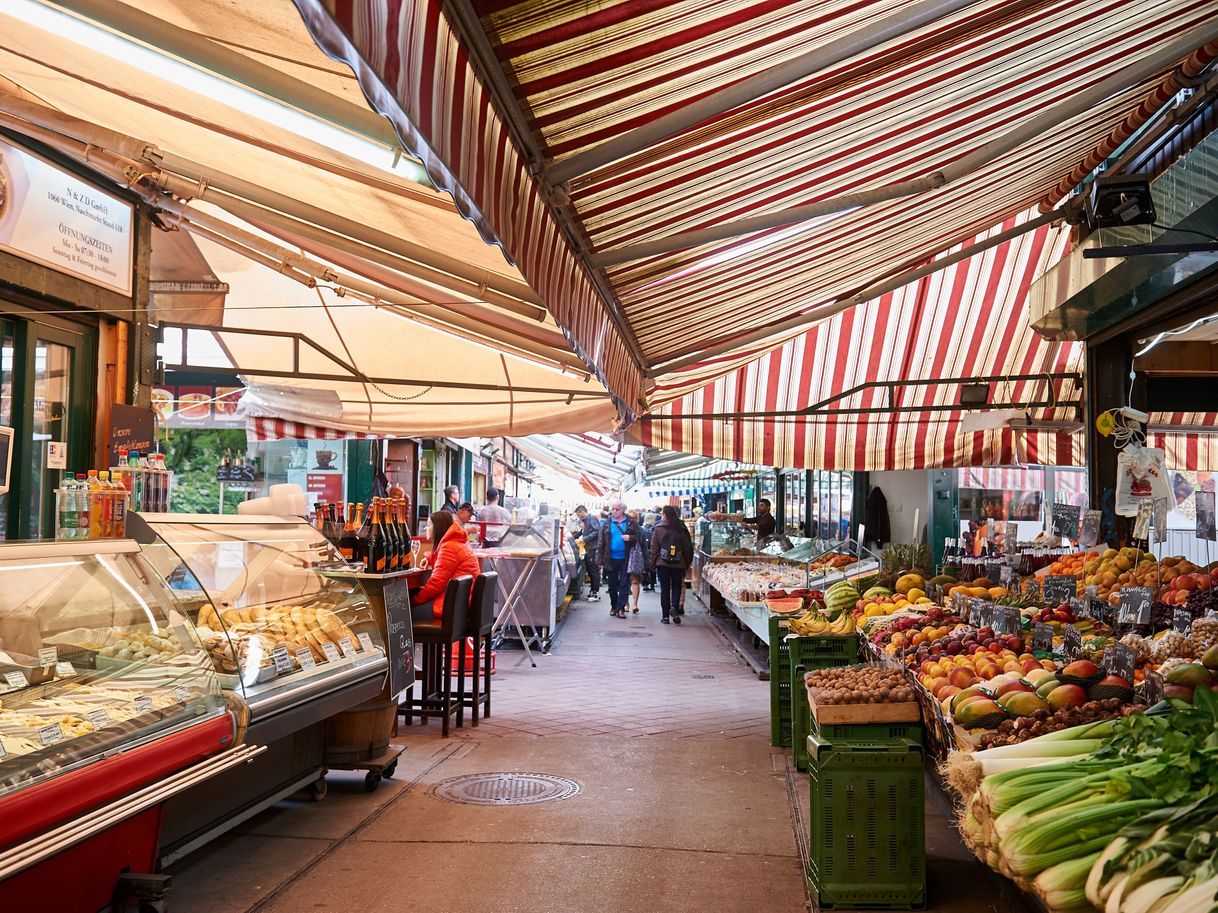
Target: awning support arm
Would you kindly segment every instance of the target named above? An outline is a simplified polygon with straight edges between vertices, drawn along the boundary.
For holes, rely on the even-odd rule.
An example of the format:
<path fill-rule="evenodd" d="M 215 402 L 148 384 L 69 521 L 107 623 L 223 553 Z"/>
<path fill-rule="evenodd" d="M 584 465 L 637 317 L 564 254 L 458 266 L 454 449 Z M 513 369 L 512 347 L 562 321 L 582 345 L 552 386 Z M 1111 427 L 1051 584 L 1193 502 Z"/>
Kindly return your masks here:
<path fill-rule="evenodd" d="M 739 348 L 785 332 L 794 331 L 876 298 L 1013 239 L 1033 230 L 1065 219 L 1073 224 L 1082 217 L 1083 198 L 1073 198 L 1060 208 L 915 268 L 903 271 L 890 278 L 876 283 L 847 298 L 753 330 L 745 334 L 726 339 L 713 340 L 695 353 L 657 365 L 651 372 L 652 376 L 679 370 L 727 350 Z"/>
<path fill-rule="evenodd" d="M 653 146 L 666 139 L 874 48 L 974 4 L 977 0 L 924 0 L 908 7 L 897 14 L 869 25 L 714 93 L 593 148 L 551 165 L 545 171 L 545 177 L 551 184 L 558 185 Z"/>
<path fill-rule="evenodd" d="M 865 382 L 801 409 L 768 411 L 701 413 L 693 414 L 654 414 L 642 417 L 641 421 L 706 420 L 724 420 L 782 418 L 802 418 L 824 415 L 924 413 L 942 411 L 985 411 L 998 409 L 1067 408 L 1072 406 L 1077 410 L 1081 408 L 1081 401 L 1073 403 L 1058 397 L 1046 401 L 1012 402 L 1000 402 L 972 405 L 953 403 L 936 405 L 868 407 L 833 409 L 827 408 L 830 404 L 869 390 L 884 389 L 891 395 L 895 390 L 907 387 L 918 387 L 960 384 L 1035 381 L 1072 381 L 1081 389 L 1083 378 L 1078 372 L 1042 373 L 894 381 L 873 381 Z"/>
<path fill-rule="evenodd" d="M 1029 119 L 1012 130 L 938 170 L 920 177 L 865 191 L 840 195 L 812 203 L 718 224 L 707 228 L 677 234 L 591 255 L 593 265 L 603 268 L 771 229 L 775 229 L 852 209 L 923 193 L 952 183 L 1067 121 L 1084 113 L 1109 98 L 1156 75 L 1204 45 L 1218 39 L 1218 19 L 1187 32 L 1161 49 L 1158 53 L 1141 59 L 1110 77 Z"/>

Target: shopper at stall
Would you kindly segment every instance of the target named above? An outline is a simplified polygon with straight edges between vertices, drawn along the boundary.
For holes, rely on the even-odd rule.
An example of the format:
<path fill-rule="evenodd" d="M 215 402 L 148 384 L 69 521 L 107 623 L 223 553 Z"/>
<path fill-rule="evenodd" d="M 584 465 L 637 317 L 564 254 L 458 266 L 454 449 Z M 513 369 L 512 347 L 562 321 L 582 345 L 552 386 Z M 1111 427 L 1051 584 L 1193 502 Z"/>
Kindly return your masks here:
<path fill-rule="evenodd" d="M 457 512 L 459 505 L 459 488 L 455 485 L 451 485 L 444 488 L 445 501 L 441 506 L 441 510 L 454 514 Z"/>
<path fill-rule="evenodd" d="M 693 546 L 688 530 L 675 507 L 667 506 L 662 508 L 663 518 L 653 531 L 649 553 L 649 564 L 656 574 L 660 590 L 662 615 L 661 624 L 673 623 L 680 625 L 683 613 L 683 595 L 685 574 L 693 559 Z"/>
<path fill-rule="evenodd" d="M 445 589 L 452 578 L 466 575 L 477 577 L 480 573 L 480 563 L 468 543 L 466 534 L 461 524 L 455 520 L 454 512 L 439 510 L 430 514 L 429 525 L 432 550 L 425 560 L 432 573 L 426 582 L 413 596 L 412 619 L 422 621 L 442 618 Z"/>
<path fill-rule="evenodd" d="M 575 512 L 579 522 L 578 538 L 584 544 L 585 560 L 590 590 L 588 597 L 589 601 L 599 601 L 599 593 L 601 581 L 601 567 L 599 558 L 600 520 L 598 516 L 591 515 L 585 506 L 579 505 Z"/>
<path fill-rule="evenodd" d="M 648 509 L 644 512 L 642 520 L 642 529 L 645 541 L 644 550 L 644 557 L 650 554 L 650 546 L 654 528 L 662 516 L 661 512 Z M 642 582 L 642 589 L 646 592 L 654 592 L 656 587 L 656 575 L 649 562 L 644 561 L 646 565 Z"/>
<path fill-rule="evenodd" d="M 640 539 L 640 530 L 638 524 L 627 516 L 625 503 L 619 500 L 612 504 L 609 518 L 600 531 L 598 549 L 601 565 L 610 595 L 612 617 L 625 618 L 629 598 L 630 580 L 628 565 L 630 553 Z"/>
<path fill-rule="evenodd" d="M 748 528 L 756 529 L 756 541 L 759 546 L 764 540 L 775 534 L 776 528 L 776 520 L 771 511 L 771 502 L 767 499 L 761 499 L 758 503 L 758 515 L 744 519 L 744 525 Z"/>
<path fill-rule="evenodd" d="M 632 614 L 639 614 L 639 609 L 638 603 L 643 582 L 646 576 L 648 562 L 647 557 L 650 546 L 650 531 L 641 523 L 638 511 L 632 509 L 627 512 L 627 517 L 639 525 L 639 534 L 628 554 L 627 569 L 630 579 L 630 610 Z"/>
<path fill-rule="evenodd" d="M 500 493 L 498 489 L 492 487 L 486 491 L 486 505 L 478 511 L 478 519 L 487 524 L 484 528 L 484 534 L 486 545 L 492 547 L 497 546 L 509 530 L 512 518 L 511 512 L 500 505 Z"/>

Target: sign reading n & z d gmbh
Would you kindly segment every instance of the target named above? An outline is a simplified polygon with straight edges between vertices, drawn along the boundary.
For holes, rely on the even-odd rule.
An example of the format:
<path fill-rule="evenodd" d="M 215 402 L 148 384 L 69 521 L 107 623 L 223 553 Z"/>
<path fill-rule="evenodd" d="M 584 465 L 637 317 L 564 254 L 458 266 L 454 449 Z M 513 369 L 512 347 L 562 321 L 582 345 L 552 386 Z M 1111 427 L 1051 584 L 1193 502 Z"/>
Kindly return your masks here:
<path fill-rule="evenodd" d="M 129 297 L 132 292 L 134 206 L 102 191 L 40 157 L 0 139 L 0 249 Z"/>

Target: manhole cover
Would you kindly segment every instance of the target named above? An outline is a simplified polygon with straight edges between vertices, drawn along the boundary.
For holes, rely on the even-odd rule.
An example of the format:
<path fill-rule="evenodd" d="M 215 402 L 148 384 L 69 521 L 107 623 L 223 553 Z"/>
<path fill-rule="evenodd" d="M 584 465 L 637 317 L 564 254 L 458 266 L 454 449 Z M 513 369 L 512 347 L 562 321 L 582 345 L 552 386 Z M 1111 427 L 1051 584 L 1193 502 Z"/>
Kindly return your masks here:
<path fill-rule="evenodd" d="M 596 632 L 598 636 L 622 638 L 630 638 L 649 637 L 654 636 L 649 632 L 626 630 L 611 630 L 607 631 Z"/>
<path fill-rule="evenodd" d="M 505 772 L 467 775 L 442 781 L 432 790 L 435 796 L 455 803 L 494 806 L 533 804 L 570 798 L 581 790 L 580 784 L 572 780 L 558 776 L 536 773 Z"/>

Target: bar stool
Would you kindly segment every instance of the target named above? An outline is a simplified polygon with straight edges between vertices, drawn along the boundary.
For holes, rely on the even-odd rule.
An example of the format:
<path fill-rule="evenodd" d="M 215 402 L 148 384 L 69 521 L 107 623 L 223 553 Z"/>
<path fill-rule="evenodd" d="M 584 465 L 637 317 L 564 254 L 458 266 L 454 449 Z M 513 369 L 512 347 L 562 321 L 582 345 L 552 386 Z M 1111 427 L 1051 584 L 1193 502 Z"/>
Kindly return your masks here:
<path fill-rule="evenodd" d="M 453 702 L 452 675 L 453 641 L 460 639 L 463 645 L 473 578 L 467 575 L 451 579 L 446 587 L 441 618 L 437 621 L 416 621 L 412 623 L 414 642 L 423 646 L 423 658 L 422 667 L 415 676 L 423 681 L 422 695 L 416 700 L 411 689 L 403 712 L 408 721 L 416 716 L 425 721 L 428 717 L 440 716 L 442 720 L 442 736 L 449 736 L 449 719 L 454 710 L 459 711 L 464 702 L 463 675 L 458 675 L 458 688 L 457 701 Z"/>
<path fill-rule="evenodd" d="M 465 635 L 462 639 L 459 648 L 459 668 L 463 675 L 466 668 L 466 653 L 468 641 L 473 640 L 472 692 L 470 700 L 464 703 L 457 716 L 459 726 L 463 725 L 463 710 L 465 705 L 471 706 L 473 726 L 478 727 L 480 705 L 485 705 L 484 716 L 489 718 L 490 714 L 492 649 L 491 645 L 492 631 L 497 615 L 498 573 L 493 571 L 483 573 L 474 581 Z"/>

